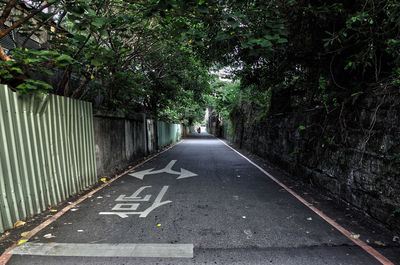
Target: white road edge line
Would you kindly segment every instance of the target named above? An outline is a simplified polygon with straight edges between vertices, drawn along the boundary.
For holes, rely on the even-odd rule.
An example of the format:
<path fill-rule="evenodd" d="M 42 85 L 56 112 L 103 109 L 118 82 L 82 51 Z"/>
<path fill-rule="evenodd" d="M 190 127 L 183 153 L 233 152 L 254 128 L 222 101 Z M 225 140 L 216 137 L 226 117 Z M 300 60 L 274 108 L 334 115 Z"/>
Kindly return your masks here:
<path fill-rule="evenodd" d="M 321 211 L 308 202 L 303 198 L 291 189 L 274 177 L 264 169 L 248 158 L 222 140 L 214 136 L 216 138 L 229 148 L 249 162 L 251 164 L 257 168 L 268 177 L 273 181 L 279 185 L 288 192 L 310 209 L 318 215 L 332 226 L 357 245 L 363 249 L 377 260 L 384 265 L 395 265 L 393 263 L 379 252 L 369 245 L 363 241 L 359 239 L 352 237 L 351 233 L 332 219 L 326 215 Z"/>
<path fill-rule="evenodd" d="M 147 258 L 193 258 L 193 244 L 86 244 L 64 243 L 54 243 L 50 244 L 44 243 L 26 243 L 10 251 L 10 254 L 17 255 L 59 256 L 78 257 L 124 257 Z"/>

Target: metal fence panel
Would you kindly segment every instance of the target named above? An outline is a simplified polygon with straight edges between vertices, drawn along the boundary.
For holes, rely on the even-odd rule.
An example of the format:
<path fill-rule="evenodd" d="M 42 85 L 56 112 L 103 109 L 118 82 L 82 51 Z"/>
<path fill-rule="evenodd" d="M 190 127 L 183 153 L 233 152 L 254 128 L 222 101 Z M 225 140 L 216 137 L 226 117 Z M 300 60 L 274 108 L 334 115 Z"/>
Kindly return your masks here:
<path fill-rule="evenodd" d="M 31 95 L 22 97 L 11 91 L 5 85 L 0 85 L 0 221 L 0 232 L 13 227 L 13 223 L 44 211 L 47 206 L 52 206 L 95 183 L 97 179 L 94 145 L 92 108 L 91 103 L 53 95 Z"/>

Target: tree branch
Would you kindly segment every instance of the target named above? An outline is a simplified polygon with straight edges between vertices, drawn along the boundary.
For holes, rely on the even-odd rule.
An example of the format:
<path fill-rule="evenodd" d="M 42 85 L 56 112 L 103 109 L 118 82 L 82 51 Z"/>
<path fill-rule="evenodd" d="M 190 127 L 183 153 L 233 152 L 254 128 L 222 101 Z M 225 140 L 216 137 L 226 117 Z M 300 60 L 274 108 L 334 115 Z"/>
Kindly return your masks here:
<path fill-rule="evenodd" d="M 1 30 L 1 29 L 4 25 L 5 22 L 9 16 L 13 7 L 16 5 L 17 1 L 18 0 L 10 0 L 12 1 L 8 2 L 0 18 L 0 32 Z"/>
<path fill-rule="evenodd" d="M 41 27 L 49 22 L 62 8 L 63 7 L 59 7 L 51 16 L 41 23 L 33 30 L 32 31 L 25 39 L 21 46 L 21 48 L 24 48 L 29 39 L 33 36 L 35 32 L 39 31 Z"/>
<path fill-rule="evenodd" d="M 20 20 L 4 31 L 0 33 L 0 39 L 4 37 L 13 30 L 18 27 L 22 24 L 26 22 L 28 20 L 33 17 L 37 14 L 41 12 L 46 8 L 54 4 L 56 2 L 50 2 L 52 3 L 48 3 L 43 6 L 26 17 Z M 2 18 L 3 16 L 5 12 L 3 12 Z M 1 24 L 1 19 L 0 21 L 0 26 Z M 12 2 L 11 0 L 10 4 Z M 6 17 L 4 20 L 5 21 Z M 3 24 L 4 26 L 4 21 Z M 8 14 L 9 16 L 9 13 Z"/>

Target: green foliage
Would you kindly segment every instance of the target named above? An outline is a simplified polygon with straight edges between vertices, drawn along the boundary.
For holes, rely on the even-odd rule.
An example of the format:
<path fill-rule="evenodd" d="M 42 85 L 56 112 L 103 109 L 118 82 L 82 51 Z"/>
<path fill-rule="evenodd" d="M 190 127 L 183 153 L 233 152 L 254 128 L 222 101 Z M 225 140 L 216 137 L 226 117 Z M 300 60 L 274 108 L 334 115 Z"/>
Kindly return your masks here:
<path fill-rule="evenodd" d="M 329 145 L 335 145 L 336 144 L 334 140 L 334 137 L 325 137 L 326 140 Z"/>
<path fill-rule="evenodd" d="M 25 54 L 23 59 L 16 59 L 23 65 L 1 66 L 1 81 L 17 87 L 26 79 L 37 80 L 32 72 L 48 74 L 54 69 L 61 73 L 61 80 L 50 92 L 71 97 L 95 101 L 99 108 L 118 109 L 125 111 L 146 111 L 167 120 L 184 121 L 199 119 L 206 101 L 212 99 L 212 105 L 226 117 L 243 104 L 253 107 L 255 121 L 259 121 L 275 113 L 281 113 L 300 108 L 314 108 L 323 105 L 328 116 L 338 111 L 339 107 L 356 98 L 351 96 L 373 91 L 378 92 L 388 87 L 399 86 L 400 74 L 400 42 L 398 35 L 400 28 L 400 3 L 395 0 L 376 1 L 370 0 L 338 3 L 333 1 L 223 1 L 209 0 L 185 1 L 165 0 L 132 1 L 114 0 L 110 1 L 64 0 L 54 2 L 51 10 L 36 14 L 39 21 L 51 21 L 38 28 L 32 19 L 27 21 L 17 29 L 26 36 L 38 36 L 45 31 L 49 33 L 48 53 L 59 52 L 46 62 L 43 54 Z M 216 65 L 220 67 L 229 66 L 238 80 L 233 87 L 211 84 L 215 89 L 214 96 L 210 96 L 208 68 Z M 25 14 L 16 14 L 9 18 L 12 23 L 22 18 Z M 42 1 L 30 1 L 34 10 L 42 5 Z M 25 89 L 36 84 L 26 83 Z M 27 70 L 24 65 L 34 66 Z"/>
<path fill-rule="evenodd" d="M 395 177 L 400 177 L 400 153 L 395 153 L 394 156 L 394 173 Z"/>
<path fill-rule="evenodd" d="M 18 91 L 20 95 L 29 93 L 33 93 L 38 92 L 38 93 L 47 94 L 47 91 L 52 88 L 51 85 L 39 80 L 25 79 L 24 78 L 24 82 L 17 86 Z"/>
<path fill-rule="evenodd" d="M 46 82 L 38 79 L 40 78 L 45 79 L 54 73 L 50 69 L 57 67 L 63 67 L 72 63 L 72 58 L 64 54 L 60 54 L 55 51 L 37 50 L 25 49 L 16 49 L 11 52 L 13 60 L 9 61 L 0 61 L 0 82 L 9 85 L 17 90 L 20 94 L 33 93 L 37 92 L 40 93 L 46 93 L 52 89 L 52 86 Z M 36 76 L 36 79 L 29 78 L 28 75 Z"/>
<path fill-rule="evenodd" d="M 300 147 L 296 146 L 293 151 L 289 154 L 291 156 L 289 157 L 294 157 L 298 154 L 299 154 L 301 150 Z"/>
<path fill-rule="evenodd" d="M 400 208 L 396 208 L 395 211 L 394 209 L 391 215 L 392 217 L 396 217 L 400 216 Z"/>
<path fill-rule="evenodd" d="M 245 95 L 239 90 L 240 83 L 236 82 L 215 81 L 212 85 L 212 90 L 214 91 L 214 95 L 208 98 L 209 103 L 208 104 L 214 109 L 222 116 L 225 121 L 228 121 L 232 112 L 235 108 L 239 106 Z"/>
<path fill-rule="evenodd" d="M 93 0 L 74 0 L 72 1 L 54 1 L 51 9 L 37 14 L 34 19 L 28 20 L 18 27 L 18 33 L 28 37 L 40 37 L 44 32 L 48 34 L 49 42 L 44 45 L 49 50 L 31 51 L 18 48 L 12 51 L 11 57 L 14 61 L 3 63 L 0 69 L 1 81 L 7 83 L 22 93 L 49 92 L 71 97 L 95 101 L 98 108 L 128 112 L 144 111 L 167 121 L 179 122 L 197 120 L 204 112 L 205 102 L 203 94 L 209 93 L 209 78 L 208 69 L 201 64 L 191 45 L 182 44 L 181 36 L 189 36 L 191 31 L 187 26 L 202 27 L 194 22 L 183 17 L 184 11 L 196 15 L 208 13 L 208 9 L 204 7 L 205 3 L 189 3 L 170 1 L 145 1 L 141 2 L 116 0 L 111 1 Z M 60 78 L 55 87 L 51 88 L 45 82 L 54 70 Z M 11 25 L 27 15 L 14 13 L 9 18 Z M 32 10 L 38 9 L 43 5 L 41 1 L 30 3 Z M 200 39 L 195 38 L 196 45 L 204 45 Z"/>

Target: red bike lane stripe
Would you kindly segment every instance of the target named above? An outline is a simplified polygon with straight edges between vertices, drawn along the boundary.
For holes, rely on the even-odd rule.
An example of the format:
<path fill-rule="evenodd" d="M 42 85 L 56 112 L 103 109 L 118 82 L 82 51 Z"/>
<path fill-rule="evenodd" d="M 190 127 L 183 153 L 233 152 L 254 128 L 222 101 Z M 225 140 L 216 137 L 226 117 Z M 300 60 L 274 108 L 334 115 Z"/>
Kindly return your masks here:
<path fill-rule="evenodd" d="M 369 254 L 377 260 L 384 265 L 395 265 L 392 262 L 376 250 L 363 241 L 362 240 L 353 238 L 351 233 L 332 219 L 316 208 L 295 192 L 284 184 L 274 177 L 272 175 L 235 149 L 220 139 L 218 139 L 232 150 L 242 157 L 254 166 L 276 183 L 292 195 L 310 209 L 322 218 L 332 226 L 357 245 L 363 249 Z"/>
<path fill-rule="evenodd" d="M 17 247 L 17 243 L 22 240 L 28 240 L 47 226 L 55 221 L 59 218 L 69 210 L 77 205 L 86 199 L 90 196 L 107 186 L 122 176 L 139 167 L 161 154 L 169 150 L 176 145 L 184 141 L 182 140 L 164 150 L 154 155 L 129 169 L 122 173 L 111 179 L 106 183 L 102 184 L 102 185 L 81 197 L 77 200 L 69 205 L 65 207 L 56 214 L 30 231 L 27 236 L 23 237 L 3 252 L 3 253 L 0 257 L 0 265 L 5 265 L 9 261 L 13 254 L 9 254 L 10 251 Z"/>

